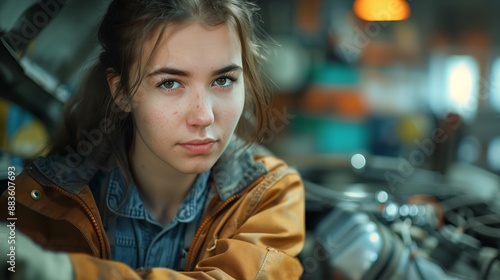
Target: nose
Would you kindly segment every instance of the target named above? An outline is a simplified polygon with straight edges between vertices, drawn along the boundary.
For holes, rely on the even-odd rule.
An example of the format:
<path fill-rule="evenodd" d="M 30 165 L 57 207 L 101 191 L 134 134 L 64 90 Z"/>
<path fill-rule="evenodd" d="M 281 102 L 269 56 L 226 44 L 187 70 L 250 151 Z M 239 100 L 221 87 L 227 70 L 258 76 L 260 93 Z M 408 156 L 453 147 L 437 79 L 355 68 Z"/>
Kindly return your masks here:
<path fill-rule="evenodd" d="M 214 121 L 214 115 L 213 111 L 212 102 L 209 97 L 209 92 L 202 90 L 198 90 L 195 92 L 193 92 L 191 100 L 192 100 L 189 105 L 189 112 L 187 120 L 187 124 L 190 126 L 200 127 L 204 128 L 210 126 Z"/>

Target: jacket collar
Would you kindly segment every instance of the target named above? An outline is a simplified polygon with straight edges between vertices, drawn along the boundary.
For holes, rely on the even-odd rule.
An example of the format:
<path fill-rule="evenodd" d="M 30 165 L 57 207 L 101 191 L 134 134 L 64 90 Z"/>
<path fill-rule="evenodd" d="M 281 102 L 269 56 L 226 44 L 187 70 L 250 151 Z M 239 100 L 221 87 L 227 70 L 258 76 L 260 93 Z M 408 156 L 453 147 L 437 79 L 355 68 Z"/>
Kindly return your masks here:
<path fill-rule="evenodd" d="M 254 155 L 257 151 L 256 147 L 252 145 L 243 146 L 243 142 L 237 138 L 233 137 L 219 160 L 212 169 L 212 176 L 215 183 L 215 187 L 221 200 L 223 201 L 235 194 L 239 193 L 256 180 L 263 175 L 270 172 L 262 162 L 256 162 L 254 159 Z"/>
<path fill-rule="evenodd" d="M 233 137 L 222 155 L 212 169 L 211 173 L 215 188 L 221 200 L 225 200 L 232 196 L 242 191 L 261 176 L 269 172 L 263 163 L 254 161 L 254 155 L 258 148 L 252 145 L 243 147 L 243 142 L 235 137 Z M 42 175 L 56 185 L 72 193 L 76 194 L 81 191 L 84 186 L 89 183 L 99 169 L 103 169 L 89 158 L 85 158 L 77 153 L 70 153 L 65 156 L 38 157 L 32 164 Z M 109 160 L 109 153 L 106 155 L 100 155 L 100 159 L 105 160 Z"/>

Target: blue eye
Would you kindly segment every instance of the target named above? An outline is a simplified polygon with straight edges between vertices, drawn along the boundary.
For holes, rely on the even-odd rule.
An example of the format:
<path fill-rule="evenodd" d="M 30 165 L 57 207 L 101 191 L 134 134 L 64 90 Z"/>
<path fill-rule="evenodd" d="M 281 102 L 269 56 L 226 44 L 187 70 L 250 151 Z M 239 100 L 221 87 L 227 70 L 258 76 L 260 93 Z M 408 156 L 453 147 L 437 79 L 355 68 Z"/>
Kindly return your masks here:
<path fill-rule="evenodd" d="M 236 80 L 230 77 L 219 77 L 221 78 L 217 78 L 213 83 L 213 85 L 221 87 L 228 87 L 232 85 L 235 81 Z"/>
<path fill-rule="evenodd" d="M 165 80 L 167 81 L 163 81 L 157 86 L 163 89 L 169 90 L 173 90 L 179 88 L 181 84 L 178 82 L 174 80 Z"/>

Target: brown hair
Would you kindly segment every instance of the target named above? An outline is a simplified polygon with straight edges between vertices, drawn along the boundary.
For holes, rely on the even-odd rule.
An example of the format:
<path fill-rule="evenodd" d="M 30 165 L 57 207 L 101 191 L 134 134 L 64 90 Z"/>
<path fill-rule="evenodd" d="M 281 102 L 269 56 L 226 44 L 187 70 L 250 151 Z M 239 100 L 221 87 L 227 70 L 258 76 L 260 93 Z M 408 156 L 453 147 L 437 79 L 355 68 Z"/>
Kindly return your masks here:
<path fill-rule="evenodd" d="M 97 146 L 99 150 L 112 151 L 119 161 L 123 161 L 114 144 L 114 137 L 119 133 L 128 139 L 132 138 L 133 126 L 130 114 L 122 110 L 117 106 L 108 86 L 107 75 L 120 75 L 118 90 L 130 101 L 142 80 L 145 66 L 140 64 L 144 43 L 157 32 L 162 32 L 167 25 L 182 25 L 194 22 L 200 23 L 208 28 L 227 23 L 237 32 L 242 46 L 242 57 L 245 82 L 245 108 L 235 133 L 248 144 L 261 141 L 263 132 L 270 119 L 270 110 L 269 83 L 265 82 L 262 74 L 263 47 L 258 35 L 259 29 L 253 21 L 258 9 L 256 5 L 241 0 L 114 0 L 110 5 L 99 28 L 98 38 L 102 48 L 99 59 L 89 70 L 80 87 L 67 103 L 64 114 L 64 122 L 49 144 L 48 155 L 64 155 L 76 151 L 84 156 L 94 156 Z M 94 139 L 92 147 L 84 147 L 90 137 Z M 130 71 L 134 64 L 138 65 L 136 74 Z"/>

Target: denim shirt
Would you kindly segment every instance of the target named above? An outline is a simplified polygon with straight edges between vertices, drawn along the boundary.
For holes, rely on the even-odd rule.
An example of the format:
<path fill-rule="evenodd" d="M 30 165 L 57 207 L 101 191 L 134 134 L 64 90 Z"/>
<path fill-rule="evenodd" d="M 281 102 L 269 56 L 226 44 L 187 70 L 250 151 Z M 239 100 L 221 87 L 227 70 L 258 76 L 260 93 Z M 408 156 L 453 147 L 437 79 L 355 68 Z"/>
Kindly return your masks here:
<path fill-rule="evenodd" d="M 164 267 L 176 270 L 183 270 L 188 247 L 185 243 L 186 230 L 194 231 L 198 228 L 206 201 L 208 192 L 208 185 L 209 171 L 203 173 L 198 176 L 191 190 L 181 205 L 176 215 L 170 223 L 164 227 L 159 223 L 148 213 L 133 181 L 129 179 L 128 194 L 126 201 L 120 209 L 120 203 L 125 194 L 125 179 L 119 168 L 115 167 L 112 171 L 109 182 L 109 187 L 106 196 L 106 206 L 115 215 L 110 218 L 104 220 L 104 226 L 111 245 L 111 259 L 125 263 L 135 269 L 157 267 Z M 191 232 L 191 239 L 195 233 Z"/>

